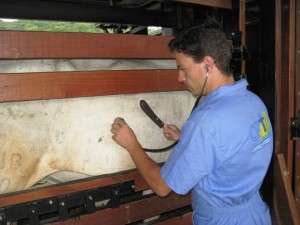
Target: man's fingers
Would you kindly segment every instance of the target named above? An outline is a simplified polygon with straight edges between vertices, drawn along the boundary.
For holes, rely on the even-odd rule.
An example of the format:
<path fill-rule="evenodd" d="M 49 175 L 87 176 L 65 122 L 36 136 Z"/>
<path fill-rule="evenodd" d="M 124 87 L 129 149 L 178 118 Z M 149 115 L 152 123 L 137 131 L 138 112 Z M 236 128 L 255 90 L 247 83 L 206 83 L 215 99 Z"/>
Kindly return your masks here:
<path fill-rule="evenodd" d="M 114 119 L 114 124 L 117 124 L 122 125 L 126 123 L 125 121 L 126 120 L 120 117 L 118 117 Z"/>

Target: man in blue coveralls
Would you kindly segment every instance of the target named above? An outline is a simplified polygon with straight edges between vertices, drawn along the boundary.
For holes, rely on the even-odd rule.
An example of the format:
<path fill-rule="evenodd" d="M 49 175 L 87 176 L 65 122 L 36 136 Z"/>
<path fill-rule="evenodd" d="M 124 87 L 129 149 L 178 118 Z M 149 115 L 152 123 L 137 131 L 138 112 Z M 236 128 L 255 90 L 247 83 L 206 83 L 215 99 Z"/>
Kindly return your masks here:
<path fill-rule="evenodd" d="M 186 85 L 187 89 L 194 95 L 199 97 L 206 96 L 194 109 L 180 131 L 175 125 L 165 125 L 163 129 L 164 135 L 171 140 L 179 142 L 162 168 L 147 156 L 132 130 L 122 118 L 116 118 L 112 126 L 113 140 L 126 149 L 132 158 L 137 168 L 151 189 L 159 196 L 166 196 L 172 191 L 182 195 L 192 190 L 193 224 L 214 225 L 270 225 L 271 221 L 268 207 L 262 200 L 259 193 L 260 188 L 267 171 L 273 151 L 273 133 L 267 110 L 262 101 L 253 93 L 247 90 L 248 83 L 245 79 L 235 82 L 230 69 L 231 49 L 224 33 L 218 23 L 206 23 L 185 29 L 174 38 L 169 44 L 170 50 L 175 55 L 177 66 L 179 71 L 178 80 Z"/>

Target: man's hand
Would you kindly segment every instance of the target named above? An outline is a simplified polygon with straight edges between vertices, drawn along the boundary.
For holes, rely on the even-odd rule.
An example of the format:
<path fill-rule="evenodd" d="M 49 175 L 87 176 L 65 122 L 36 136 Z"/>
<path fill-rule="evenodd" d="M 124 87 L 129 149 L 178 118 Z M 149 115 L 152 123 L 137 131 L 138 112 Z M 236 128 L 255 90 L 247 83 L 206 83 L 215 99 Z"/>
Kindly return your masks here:
<path fill-rule="evenodd" d="M 115 141 L 121 146 L 127 150 L 134 162 L 138 170 L 149 186 L 155 193 L 162 197 L 168 195 L 172 191 L 167 185 L 161 176 L 160 171 L 160 166 L 154 161 L 144 152 L 135 135 L 133 131 L 128 125 L 123 118 L 118 117 L 114 121 L 111 128 L 111 132 L 113 133 L 112 139 Z"/>
<path fill-rule="evenodd" d="M 163 133 L 165 137 L 169 140 L 177 141 L 179 139 L 180 135 L 180 130 L 176 127 L 178 126 L 167 124 L 165 124 L 163 128 Z"/>
<path fill-rule="evenodd" d="M 133 131 L 128 125 L 123 118 L 117 117 L 119 118 L 114 119 L 114 122 L 111 127 L 111 131 L 113 134 L 112 139 L 125 149 L 129 151 L 135 147 L 139 145 L 137 138 Z"/>

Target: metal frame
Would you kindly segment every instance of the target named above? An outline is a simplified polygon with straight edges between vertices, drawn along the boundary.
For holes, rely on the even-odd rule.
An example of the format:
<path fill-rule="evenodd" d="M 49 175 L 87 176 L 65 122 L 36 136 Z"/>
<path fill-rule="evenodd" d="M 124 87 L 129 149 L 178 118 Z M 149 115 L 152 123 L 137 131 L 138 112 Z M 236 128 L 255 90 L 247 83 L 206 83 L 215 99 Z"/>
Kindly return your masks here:
<path fill-rule="evenodd" d="M 11 205 L 0 208 L 0 225 L 5 225 L 9 222 L 23 222 L 28 223 L 31 225 L 37 225 L 51 222 L 68 220 L 68 219 L 86 214 L 93 213 L 99 210 L 110 208 L 118 207 L 121 203 L 125 201 L 125 197 L 127 197 L 134 193 L 135 183 L 133 180 L 98 188 L 90 189 L 78 192 L 46 198 L 28 202 L 24 202 L 19 204 Z M 99 202 L 103 203 L 98 206 Z"/>

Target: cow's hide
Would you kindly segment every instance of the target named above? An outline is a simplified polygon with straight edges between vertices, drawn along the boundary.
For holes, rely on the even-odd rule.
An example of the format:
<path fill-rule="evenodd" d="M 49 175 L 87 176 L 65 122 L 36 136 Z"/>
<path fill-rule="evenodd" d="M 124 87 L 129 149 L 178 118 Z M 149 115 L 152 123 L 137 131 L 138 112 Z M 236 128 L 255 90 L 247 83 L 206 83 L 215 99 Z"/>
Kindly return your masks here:
<path fill-rule="evenodd" d="M 189 114 L 186 109 L 190 109 L 193 102 L 188 92 L 172 92 L 170 93 L 160 93 L 112 96 L 56 100 L 23 102 L 15 103 L 2 103 L 0 107 L 0 122 L 1 126 L 0 133 L 0 192 L 4 192 L 20 190 L 31 186 L 41 179 L 57 171 L 71 171 L 91 175 L 97 175 L 117 172 L 133 168 L 134 165 L 127 152 L 117 145 L 111 138 L 110 126 L 114 118 L 121 115 L 135 131 L 139 140 L 145 148 L 160 148 L 172 144 L 162 136 L 162 130 L 153 123 L 143 112 L 139 106 L 139 101 L 144 98 L 166 123 L 174 123 L 180 127 Z M 152 153 L 151 157 L 158 162 L 164 161 L 168 155 L 168 152 L 158 154 Z"/>
<path fill-rule="evenodd" d="M 133 168 L 134 164 L 127 152 L 115 143 L 111 138 L 111 124 L 115 117 L 123 117 L 134 130 L 143 147 L 148 148 L 159 148 L 168 146 L 172 143 L 166 140 L 162 133 L 162 129 L 158 128 L 143 112 L 138 105 L 141 99 L 146 100 L 153 109 L 165 123 L 172 123 L 180 127 L 188 116 L 195 100 L 186 90 L 177 92 L 147 93 L 140 94 L 105 96 L 80 98 L 2 103 L 0 105 L 0 193 L 22 190 L 30 187 L 42 179 L 59 171 L 69 171 L 90 176 L 113 173 Z M 157 162 L 164 162 L 168 156 L 170 152 L 148 154 Z"/>

